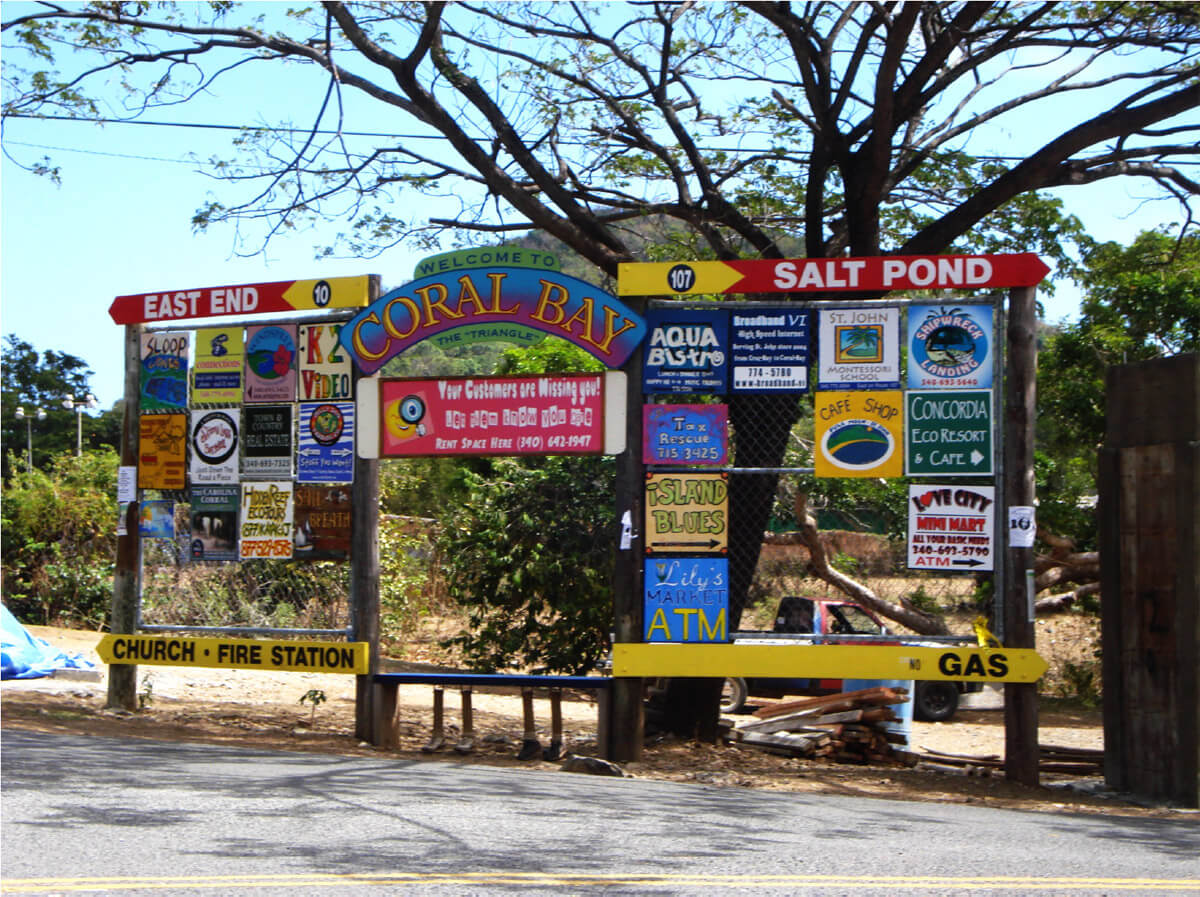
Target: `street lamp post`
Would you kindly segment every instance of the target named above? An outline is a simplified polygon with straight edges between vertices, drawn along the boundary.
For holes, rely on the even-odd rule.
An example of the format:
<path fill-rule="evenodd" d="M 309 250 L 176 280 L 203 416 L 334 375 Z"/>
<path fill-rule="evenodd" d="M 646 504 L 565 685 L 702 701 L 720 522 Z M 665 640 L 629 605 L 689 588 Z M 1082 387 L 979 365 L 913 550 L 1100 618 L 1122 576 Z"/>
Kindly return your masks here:
<path fill-rule="evenodd" d="M 43 421 L 46 417 L 46 411 L 40 408 L 32 409 L 30 414 L 26 414 L 25 410 L 23 406 L 18 406 L 15 412 L 16 419 L 20 420 L 25 419 L 27 426 L 27 470 L 31 471 L 33 466 L 32 461 L 32 422 L 34 417 Z"/>
<path fill-rule="evenodd" d="M 84 409 L 93 409 L 98 407 L 98 402 L 93 394 L 88 393 L 83 397 L 68 397 L 62 400 L 62 406 L 68 410 L 75 410 L 77 417 L 77 446 L 76 455 L 80 456 L 82 452 L 82 416 Z"/>

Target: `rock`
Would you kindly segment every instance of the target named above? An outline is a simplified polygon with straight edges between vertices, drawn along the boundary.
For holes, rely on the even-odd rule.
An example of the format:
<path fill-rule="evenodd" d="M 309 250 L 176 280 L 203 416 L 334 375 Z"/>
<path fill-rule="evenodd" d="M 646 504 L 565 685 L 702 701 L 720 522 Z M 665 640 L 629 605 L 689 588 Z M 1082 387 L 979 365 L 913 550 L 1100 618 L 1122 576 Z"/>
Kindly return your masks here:
<path fill-rule="evenodd" d="M 560 768 L 564 771 L 619 777 L 625 777 L 626 773 L 619 765 L 599 758 L 571 754 L 563 762 Z"/>

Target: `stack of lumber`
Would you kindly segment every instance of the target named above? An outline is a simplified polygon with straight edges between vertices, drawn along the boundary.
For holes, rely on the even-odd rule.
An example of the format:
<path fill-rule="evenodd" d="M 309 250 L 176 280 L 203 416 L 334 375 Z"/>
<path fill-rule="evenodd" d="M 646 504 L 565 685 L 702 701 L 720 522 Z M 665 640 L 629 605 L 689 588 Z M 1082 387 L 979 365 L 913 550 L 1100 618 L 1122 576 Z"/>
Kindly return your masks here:
<path fill-rule="evenodd" d="M 1039 745 L 1039 772 L 1089 776 L 1103 775 L 1104 770 L 1104 750 L 1050 745 Z M 992 770 L 1004 768 L 1004 759 L 998 755 L 964 755 L 939 752 L 924 748 L 918 757 L 921 764 L 962 769 L 969 774 L 986 775 Z"/>
<path fill-rule="evenodd" d="M 755 720 L 738 726 L 733 733 L 740 741 L 777 753 L 803 757 L 825 757 L 837 762 L 864 764 L 879 763 L 912 765 L 912 755 L 893 746 L 906 744 L 904 735 L 889 730 L 885 724 L 899 719 L 890 706 L 908 702 L 907 689 L 875 687 L 862 690 L 780 703 L 761 708 L 754 713 Z"/>

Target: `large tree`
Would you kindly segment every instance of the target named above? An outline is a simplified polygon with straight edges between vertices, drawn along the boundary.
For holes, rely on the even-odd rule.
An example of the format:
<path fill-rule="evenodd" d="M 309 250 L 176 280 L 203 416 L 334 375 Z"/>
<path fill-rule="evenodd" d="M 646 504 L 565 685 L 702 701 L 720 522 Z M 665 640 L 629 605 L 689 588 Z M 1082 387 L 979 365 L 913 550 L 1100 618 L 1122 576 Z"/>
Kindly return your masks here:
<path fill-rule="evenodd" d="M 1065 583 L 1081 584 L 1096 592 L 1099 576 L 1094 505 L 1099 450 L 1105 435 L 1105 376 L 1110 366 L 1200 351 L 1200 233 L 1176 234 L 1147 230 L 1126 246 L 1111 242 L 1094 245 L 1084 256 L 1084 296 L 1079 320 L 1049 330 L 1039 361 L 1039 435 L 1038 480 L 1044 496 L 1039 506 L 1039 537 L 1051 550 L 1037 561 L 1038 590 L 1050 589 L 1064 594 L 1047 596 L 1044 607 L 1063 607 L 1080 595 L 1079 588 L 1064 592 Z"/>
<path fill-rule="evenodd" d="M 1063 258 L 1047 222 L 1056 216 L 1055 204 L 1037 191 L 1119 177 L 1142 179 L 1155 193 L 1190 203 L 1199 186 L 1183 169 L 1198 153 L 1200 17 L 1192 3 L 762 3 L 327 3 L 283 14 L 278 7 L 123 3 L 22 6 L 2 29 L 31 54 L 26 62 L 6 54 L 4 115 L 64 114 L 97 118 L 133 118 L 213 89 L 235 72 L 299 62 L 325 72 L 324 84 L 306 98 L 295 96 L 303 75 L 267 78 L 288 121 L 240 136 L 248 158 L 218 169 L 232 181 L 232 199 L 207 203 L 194 217 L 201 228 L 232 219 L 264 239 L 323 215 L 346 217 L 344 249 L 364 254 L 405 239 L 420 242 L 448 229 L 461 239 L 540 229 L 613 276 L 619 263 L 650 253 L 630 223 L 656 214 L 677 223 L 662 256 L 779 257 L 793 244 L 812 257 L 1020 247 Z M 738 446 L 738 466 L 769 467 L 781 457 L 798 408 L 791 399 L 748 397 L 731 401 L 733 426 L 770 420 L 761 440 Z M 734 524 L 761 533 L 776 489 L 770 477 L 744 477 L 732 495 Z M 757 551 L 733 557 L 733 599 L 748 586 Z M 312 112 L 305 128 L 284 127 L 306 101 Z"/>
<path fill-rule="evenodd" d="M 78 436 L 84 448 L 115 447 L 121 415 L 109 410 L 96 418 L 87 412 L 76 420 L 76 412 L 63 407 L 63 399 L 84 398 L 89 392 L 89 379 L 93 372 L 85 361 L 72 354 L 49 349 L 38 352 L 33 345 L 13 334 L 7 334 L 0 351 L 0 392 L 4 414 L 0 426 L 4 449 L 3 475 L 6 480 L 12 472 L 9 453 L 20 459 L 18 467 L 24 469 L 28 447 L 32 447 L 34 467 L 44 468 L 54 454 L 75 450 Z M 22 418 L 15 416 L 18 408 L 22 410 Z"/>

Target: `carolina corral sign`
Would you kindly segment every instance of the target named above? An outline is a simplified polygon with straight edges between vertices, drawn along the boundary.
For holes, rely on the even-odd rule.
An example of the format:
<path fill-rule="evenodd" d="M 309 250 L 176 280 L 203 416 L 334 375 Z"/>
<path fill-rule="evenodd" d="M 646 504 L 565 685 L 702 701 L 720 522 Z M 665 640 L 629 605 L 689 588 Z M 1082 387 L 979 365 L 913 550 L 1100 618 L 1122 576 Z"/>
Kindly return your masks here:
<path fill-rule="evenodd" d="M 97 647 L 100 658 L 107 664 L 130 664 L 337 673 L 364 675 L 368 672 L 368 644 L 364 642 L 287 641 L 228 638 L 198 638 L 108 634 L 101 639 Z"/>
<path fill-rule="evenodd" d="M 645 337 L 646 326 L 642 318 L 620 302 L 589 283 L 553 271 L 504 266 L 438 272 L 415 280 L 382 296 L 348 322 L 341 330 L 340 341 L 361 371 L 369 375 L 380 369 L 387 361 L 419 342 L 461 328 L 469 328 L 472 334 L 491 329 L 502 339 L 504 329 L 529 328 L 566 339 L 583 349 L 611 368 L 619 368 Z"/>

